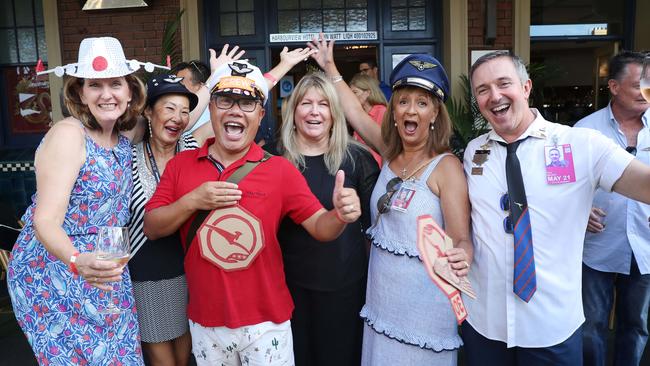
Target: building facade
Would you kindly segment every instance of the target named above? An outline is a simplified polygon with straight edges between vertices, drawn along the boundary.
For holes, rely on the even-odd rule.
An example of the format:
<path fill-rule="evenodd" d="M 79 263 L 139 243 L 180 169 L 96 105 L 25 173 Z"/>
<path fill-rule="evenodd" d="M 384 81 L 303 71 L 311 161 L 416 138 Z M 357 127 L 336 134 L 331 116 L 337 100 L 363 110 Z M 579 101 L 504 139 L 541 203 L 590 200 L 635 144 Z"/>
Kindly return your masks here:
<path fill-rule="evenodd" d="M 167 53 L 176 51 L 175 60 L 208 59 L 208 48 L 220 49 L 224 43 L 236 44 L 246 50 L 246 56 L 265 71 L 278 62 L 282 47 L 303 47 L 306 41 L 321 31 L 337 41 L 336 58 L 345 79 L 351 78 L 362 60 L 373 59 L 378 63 L 382 80 L 387 80 L 393 66 L 409 53 L 430 53 L 443 62 L 452 82 L 452 98 L 462 98 L 460 75 L 466 74 L 472 59 L 487 51 L 501 49 L 511 50 L 535 66 L 533 102 L 553 119 L 569 124 L 607 102 L 603 66 L 609 57 L 620 49 L 650 50 L 650 25 L 641 16 L 650 13 L 650 0 L 567 0 L 563 1 L 539 0 L 196 0 L 145 0 L 147 6 L 141 7 L 82 10 L 91 0 L 4 0 L 1 6 L 0 35 L 6 46 L 0 52 L 0 82 L 2 86 L 0 108 L 0 170 L 0 200 L 8 196 L 15 201 L 24 201 L 34 189 L 30 162 L 35 148 L 51 122 L 62 118 L 60 99 L 62 80 L 56 77 L 35 78 L 34 69 L 39 59 L 52 66 L 75 62 L 80 41 L 86 37 L 111 35 L 121 40 L 127 57 L 164 64 Z M 275 90 L 269 107 L 266 135 L 272 136 L 283 91 Z M 182 11 L 173 50 L 163 51 L 165 32 Z M 314 65 L 307 61 L 290 72 L 289 80 L 295 82 Z M 114 0 L 94 3 L 117 5 L 142 1 Z M 23 209 L 26 202 L 19 202 L 17 210 Z M 578 27 L 584 30 L 576 32 L 566 29 Z"/>

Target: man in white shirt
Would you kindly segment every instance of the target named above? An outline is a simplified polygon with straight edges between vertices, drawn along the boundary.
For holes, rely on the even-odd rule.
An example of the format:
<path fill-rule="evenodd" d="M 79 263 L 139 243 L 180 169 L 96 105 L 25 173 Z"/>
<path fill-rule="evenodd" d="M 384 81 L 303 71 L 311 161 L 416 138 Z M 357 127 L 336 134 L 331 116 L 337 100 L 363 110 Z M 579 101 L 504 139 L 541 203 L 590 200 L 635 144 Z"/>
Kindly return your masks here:
<path fill-rule="evenodd" d="M 650 169 L 597 131 L 572 128 L 546 121 L 537 110 L 529 108 L 528 101 L 532 85 L 521 59 L 506 52 L 498 51 L 480 57 L 469 71 L 472 88 L 482 114 L 489 122 L 493 130 L 470 142 L 465 152 L 464 162 L 472 210 L 474 261 L 469 275 L 478 296 L 476 300 L 464 297 L 469 316 L 462 328 L 468 365 L 582 365 L 582 337 L 581 326 L 584 320 L 581 295 L 581 266 L 584 234 L 596 187 L 613 190 L 635 199 L 650 202 L 650 183 Z M 523 291 L 517 289 L 514 267 L 520 265 L 521 258 L 515 260 L 516 247 L 513 232 L 517 233 L 521 220 L 512 222 L 511 210 L 515 205 L 522 209 L 530 223 L 525 233 L 532 241 L 526 284 L 534 284 Z M 513 175 L 506 176 L 506 152 L 521 142 L 514 155 L 525 191 L 523 202 L 513 201 L 509 186 Z M 548 167 L 550 162 L 547 152 L 552 148 L 562 149 L 566 167 Z"/>
<path fill-rule="evenodd" d="M 584 357 L 585 364 L 599 366 L 606 365 L 609 330 L 608 321 L 616 290 L 616 335 L 614 360 L 616 365 L 639 365 L 648 337 L 648 311 L 650 300 L 650 205 L 628 199 L 616 193 L 609 193 L 599 189 L 593 202 L 584 244 L 583 271 L 583 302 L 586 320 L 583 327 Z M 610 59 L 608 84 L 611 96 L 611 100 L 608 106 L 580 120 L 575 126 L 596 129 L 646 164 L 650 164 L 650 105 L 640 93 L 639 85 L 644 55 L 638 52 L 624 51 Z"/>

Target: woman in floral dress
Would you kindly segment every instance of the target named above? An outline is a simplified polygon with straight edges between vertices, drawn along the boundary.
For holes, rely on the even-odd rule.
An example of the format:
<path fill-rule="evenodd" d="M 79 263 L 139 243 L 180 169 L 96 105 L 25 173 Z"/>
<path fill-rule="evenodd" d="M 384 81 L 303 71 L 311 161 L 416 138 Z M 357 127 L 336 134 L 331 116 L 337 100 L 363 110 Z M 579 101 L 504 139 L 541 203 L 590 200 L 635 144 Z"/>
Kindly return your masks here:
<path fill-rule="evenodd" d="M 140 65 L 135 61 L 126 61 L 119 41 L 112 37 L 84 39 L 80 45 L 79 63 L 63 67 L 69 76 L 64 85 L 65 104 L 73 116 L 55 124 L 41 142 L 35 157 L 37 191 L 23 218 L 25 225 L 13 249 L 8 274 L 9 289 L 16 317 L 32 348 L 40 365 L 143 365 L 136 312 L 128 270 L 113 262 L 97 260 L 93 252 L 100 226 L 126 226 L 129 220 L 129 204 L 132 188 L 130 140 L 118 132 L 131 129 L 145 102 L 144 85 L 132 74 Z M 108 305 L 111 300 L 122 310 L 122 314 L 101 314 L 101 310 Z M 109 293 L 115 283 L 116 290 Z"/>

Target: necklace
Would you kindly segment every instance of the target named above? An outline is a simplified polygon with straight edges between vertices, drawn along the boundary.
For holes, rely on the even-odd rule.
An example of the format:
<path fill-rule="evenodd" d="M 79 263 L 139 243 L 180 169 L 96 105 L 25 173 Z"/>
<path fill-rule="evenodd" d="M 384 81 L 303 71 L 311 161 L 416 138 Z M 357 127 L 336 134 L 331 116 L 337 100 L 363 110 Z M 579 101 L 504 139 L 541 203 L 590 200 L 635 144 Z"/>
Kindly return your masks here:
<path fill-rule="evenodd" d="M 404 179 L 407 175 L 407 174 L 410 170 L 411 166 L 418 161 L 422 161 L 413 157 L 405 167 L 401 169 L 401 178 Z"/>

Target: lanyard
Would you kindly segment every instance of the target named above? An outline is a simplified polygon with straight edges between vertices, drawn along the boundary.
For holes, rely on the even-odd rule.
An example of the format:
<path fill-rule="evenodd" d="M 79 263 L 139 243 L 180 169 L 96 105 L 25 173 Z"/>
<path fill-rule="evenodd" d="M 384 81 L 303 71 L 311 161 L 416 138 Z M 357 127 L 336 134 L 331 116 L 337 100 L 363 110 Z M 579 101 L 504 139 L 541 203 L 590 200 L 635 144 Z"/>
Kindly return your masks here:
<path fill-rule="evenodd" d="M 151 166 L 151 170 L 154 177 L 157 183 L 161 182 L 160 181 L 160 173 L 149 141 L 145 141 L 144 144 L 149 161 Z M 180 147 L 178 143 L 177 142 L 174 156 L 175 155 L 180 151 Z"/>

